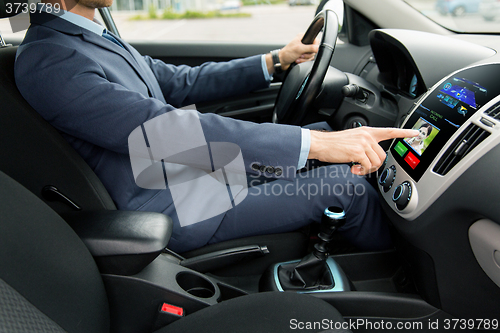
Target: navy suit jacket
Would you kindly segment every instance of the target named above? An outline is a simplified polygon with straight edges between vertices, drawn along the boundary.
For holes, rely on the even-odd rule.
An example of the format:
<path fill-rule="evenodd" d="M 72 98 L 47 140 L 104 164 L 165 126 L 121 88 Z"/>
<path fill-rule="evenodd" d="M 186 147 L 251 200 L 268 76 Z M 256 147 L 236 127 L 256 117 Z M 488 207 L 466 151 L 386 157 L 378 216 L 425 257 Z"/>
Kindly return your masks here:
<path fill-rule="evenodd" d="M 222 63 L 207 63 L 197 67 L 175 66 L 141 55 L 130 45 L 118 38 L 123 48 L 94 33 L 55 16 L 45 13 L 31 14 L 31 25 L 23 42 L 18 49 L 15 67 L 16 83 L 24 98 L 49 122 L 60 131 L 69 142 L 81 155 L 101 179 L 119 209 L 163 212 L 174 219 L 174 232 L 168 247 L 176 251 L 182 252 L 205 245 L 214 234 L 223 218 L 223 214 L 189 226 L 180 227 L 169 190 L 154 190 L 141 188 L 135 184 L 128 152 L 128 136 L 136 128 L 151 119 L 180 107 L 203 101 L 237 95 L 269 86 L 262 73 L 261 55 Z M 275 167 L 280 166 L 284 171 L 282 177 L 294 177 L 287 173 L 287 166 L 297 167 L 301 143 L 301 132 L 299 127 L 245 122 L 210 114 L 200 114 L 199 118 L 207 142 L 232 142 L 240 147 L 247 172 L 253 172 L 250 166 L 254 163 Z"/>

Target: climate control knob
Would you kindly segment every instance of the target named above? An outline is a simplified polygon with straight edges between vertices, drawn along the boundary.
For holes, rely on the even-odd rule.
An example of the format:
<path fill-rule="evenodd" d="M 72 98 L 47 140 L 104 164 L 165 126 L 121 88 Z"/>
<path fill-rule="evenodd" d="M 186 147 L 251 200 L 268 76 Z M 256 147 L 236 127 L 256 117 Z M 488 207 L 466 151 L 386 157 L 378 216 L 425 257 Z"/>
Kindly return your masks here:
<path fill-rule="evenodd" d="M 388 192 L 391 189 L 395 179 L 396 175 L 396 168 L 393 164 L 392 166 L 384 170 L 380 176 L 378 181 L 379 183 L 383 188 L 384 192 Z"/>
<path fill-rule="evenodd" d="M 395 202 L 396 206 L 399 210 L 403 210 L 408 204 L 411 198 L 412 192 L 411 184 L 407 181 L 406 181 L 396 187 L 393 194 L 392 200 Z"/>

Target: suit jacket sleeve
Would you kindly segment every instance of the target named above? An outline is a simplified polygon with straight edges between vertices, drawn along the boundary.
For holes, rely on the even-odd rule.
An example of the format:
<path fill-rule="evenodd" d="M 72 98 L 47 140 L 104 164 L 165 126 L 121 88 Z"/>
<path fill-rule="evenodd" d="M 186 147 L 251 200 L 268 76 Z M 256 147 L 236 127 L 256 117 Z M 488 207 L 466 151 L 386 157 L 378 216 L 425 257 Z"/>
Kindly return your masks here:
<path fill-rule="evenodd" d="M 253 90 L 266 88 L 270 83 L 266 81 L 262 72 L 261 56 L 257 56 L 241 59 L 237 59 L 227 62 L 209 62 L 195 67 L 191 67 L 184 65 L 176 66 L 145 56 L 144 59 L 154 74 L 158 82 L 166 101 L 171 105 L 177 107 L 239 95 L 243 93 L 247 93 Z"/>
<path fill-rule="evenodd" d="M 50 43 L 35 43 L 25 46 L 18 54 L 15 67 L 16 82 L 25 99 L 48 121 L 59 130 L 67 134 L 109 150 L 128 155 L 128 136 L 133 130 L 149 120 L 175 109 L 172 105 L 166 104 L 156 98 L 146 96 L 117 82 L 112 82 L 107 79 L 105 69 L 96 61 L 72 48 Z M 251 165 L 255 163 L 283 168 L 283 178 L 293 177 L 300 153 L 301 132 L 299 127 L 273 124 L 258 124 L 230 119 L 211 114 L 198 114 L 206 142 L 231 142 L 237 144 L 242 152 L 246 170 L 252 173 Z M 191 70 L 183 67 L 177 71 L 168 66 L 146 58 L 167 97 L 180 104 L 190 103 L 197 100 L 194 96 L 208 97 L 203 91 L 203 86 L 214 85 L 228 79 L 230 83 L 250 69 L 249 62 L 242 61 L 238 64 L 221 64 L 221 67 L 232 68 L 213 80 L 206 78 L 210 65 Z M 225 92 L 214 97 L 224 96 Z M 189 131 L 189 125 L 184 130 Z M 226 83 L 221 89 L 227 87 Z"/>

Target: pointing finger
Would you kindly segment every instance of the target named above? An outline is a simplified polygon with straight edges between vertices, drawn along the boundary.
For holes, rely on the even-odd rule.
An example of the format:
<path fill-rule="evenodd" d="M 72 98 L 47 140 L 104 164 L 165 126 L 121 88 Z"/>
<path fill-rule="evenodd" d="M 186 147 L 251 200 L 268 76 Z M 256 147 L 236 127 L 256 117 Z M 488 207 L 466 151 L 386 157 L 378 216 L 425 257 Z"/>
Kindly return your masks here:
<path fill-rule="evenodd" d="M 388 128 L 369 128 L 369 132 L 372 136 L 377 142 L 397 138 L 403 138 L 414 137 L 418 135 L 420 131 L 410 129 Z"/>

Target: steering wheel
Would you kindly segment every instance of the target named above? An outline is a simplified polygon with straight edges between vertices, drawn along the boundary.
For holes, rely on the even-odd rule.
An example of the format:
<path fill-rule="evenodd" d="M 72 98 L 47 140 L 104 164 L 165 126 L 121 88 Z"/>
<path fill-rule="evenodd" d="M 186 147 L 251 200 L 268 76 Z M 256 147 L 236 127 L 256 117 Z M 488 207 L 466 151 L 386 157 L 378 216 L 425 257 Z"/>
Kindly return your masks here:
<path fill-rule="evenodd" d="M 283 123 L 295 125 L 300 125 L 305 117 L 310 106 L 319 93 L 324 79 L 329 67 L 334 53 L 339 27 L 339 23 L 336 13 L 328 9 L 322 11 L 316 15 L 302 39 L 302 43 L 307 44 L 312 44 L 319 33 L 323 28 L 323 36 L 317 53 L 314 62 L 307 62 L 296 65 L 292 64 L 286 74 L 285 79 L 278 94 L 273 113 L 272 123 Z"/>

